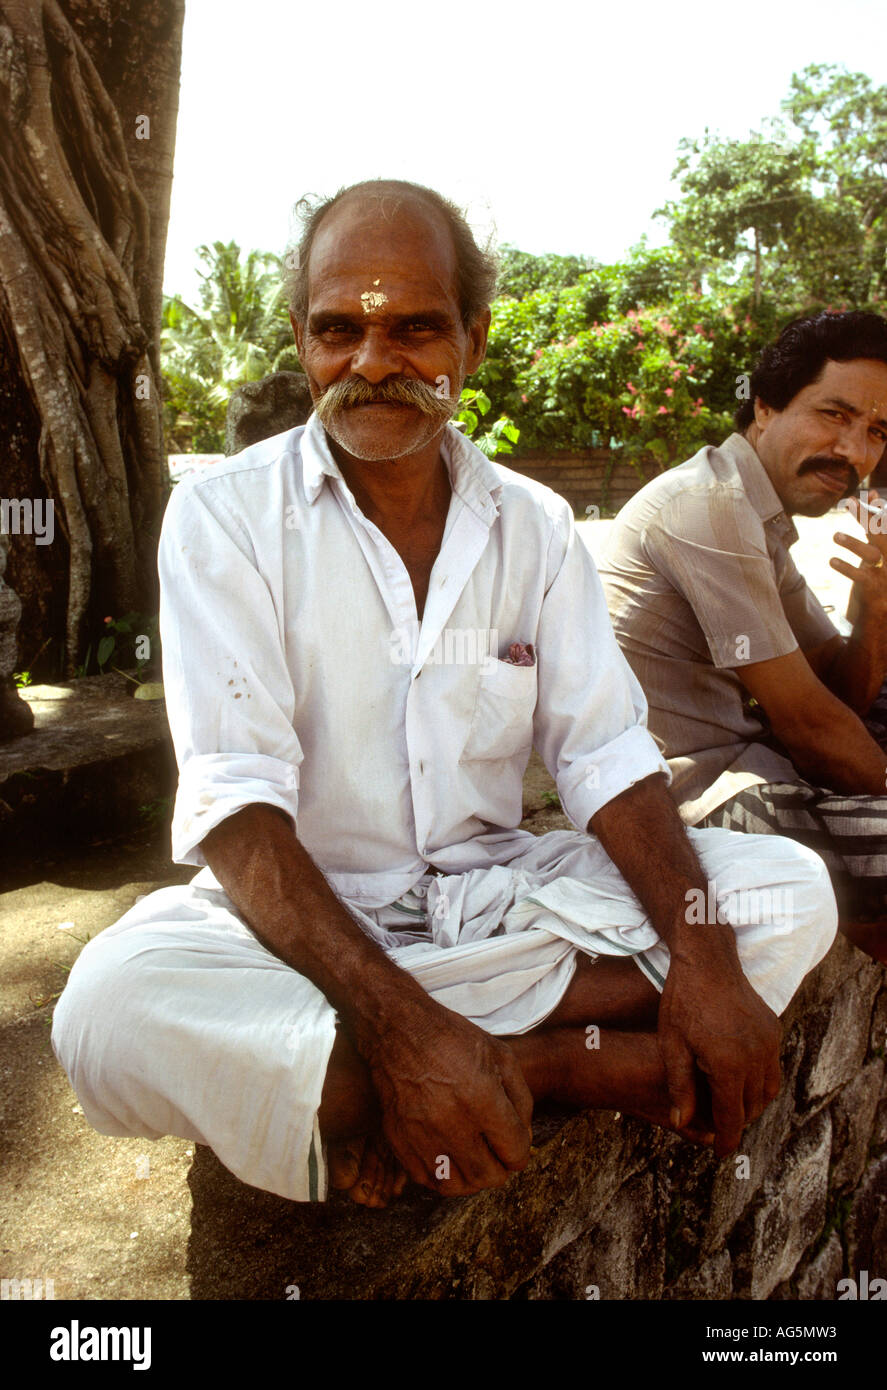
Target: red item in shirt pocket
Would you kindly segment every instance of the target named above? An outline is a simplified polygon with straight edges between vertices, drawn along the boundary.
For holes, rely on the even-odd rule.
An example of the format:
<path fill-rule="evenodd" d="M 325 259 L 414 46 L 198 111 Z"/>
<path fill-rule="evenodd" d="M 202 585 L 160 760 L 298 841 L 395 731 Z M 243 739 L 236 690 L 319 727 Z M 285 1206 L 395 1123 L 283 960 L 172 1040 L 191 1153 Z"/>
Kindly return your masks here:
<path fill-rule="evenodd" d="M 533 645 L 519 642 L 509 644 L 508 655 L 502 659 L 505 663 L 517 666 L 530 667 L 536 665 L 536 658 Z"/>

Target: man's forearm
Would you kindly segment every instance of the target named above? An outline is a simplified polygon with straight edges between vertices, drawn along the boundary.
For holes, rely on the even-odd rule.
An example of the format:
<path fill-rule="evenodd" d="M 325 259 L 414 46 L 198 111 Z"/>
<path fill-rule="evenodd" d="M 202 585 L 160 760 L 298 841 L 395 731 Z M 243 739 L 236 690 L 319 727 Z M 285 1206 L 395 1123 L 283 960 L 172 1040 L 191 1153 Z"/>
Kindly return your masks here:
<path fill-rule="evenodd" d="M 698 901 L 694 893 L 701 890 L 706 901 L 708 882 L 662 776 L 657 774 L 637 783 L 606 804 L 589 822 L 588 832 L 595 834 L 645 909 L 654 928 L 669 947 L 672 956 L 694 958 L 698 948 L 721 949 L 733 960 L 738 960 L 732 928 L 715 922 L 703 927 L 688 922 L 690 904 Z"/>
<path fill-rule="evenodd" d="M 853 632 L 836 653 L 822 679 L 826 687 L 858 715 L 865 715 L 882 687 L 887 673 L 887 622 L 865 622 L 860 616 L 854 624 Z"/>
<path fill-rule="evenodd" d="M 773 732 L 800 773 L 814 784 L 853 794 L 882 795 L 887 789 L 887 756 L 868 732 L 858 716 L 836 699 L 821 717 L 809 710 L 798 710 L 797 718 L 783 728 L 773 725 Z"/>
<path fill-rule="evenodd" d="M 372 1050 L 397 1018 L 409 1027 L 437 1006 L 408 973 L 396 966 L 353 920 L 282 815 L 270 806 L 255 804 L 238 811 L 210 832 L 201 845 L 209 867 L 258 938 L 273 952 L 316 985 L 334 1007 L 359 1051 Z"/>

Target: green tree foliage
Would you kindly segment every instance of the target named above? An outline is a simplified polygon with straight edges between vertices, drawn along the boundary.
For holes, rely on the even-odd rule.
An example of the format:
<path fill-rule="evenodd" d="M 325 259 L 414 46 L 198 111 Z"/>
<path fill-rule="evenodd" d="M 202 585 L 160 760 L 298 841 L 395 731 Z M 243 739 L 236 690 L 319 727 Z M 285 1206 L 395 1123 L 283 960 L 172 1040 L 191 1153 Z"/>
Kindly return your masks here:
<path fill-rule="evenodd" d="M 228 397 L 236 387 L 279 370 L 300 370 L 283 292 L 281 259 L 272 253 L 250 251 L 243 259 L 238 244 L 217 242 L 197 249 L 205 270 L 201 273 L 200 308 L 191 308 L 178 296 L 164 297 L 161 354 L 164 377 L 165 428 L 170 452 L 222 452 L 225 418 Z"/>
<path fill-rule="evenodd" d="M 586 258 L 551 254 L 533 255 L 509 245 L 503 245 L 498 252 L 499 263 L 498 294 L 519 299 L 540 289 L 558 290 L 576 284 L 580 276 L 586 273 L 595 264 Z"/>
<path fill-rule="evenodd" d="M 792 78 L 790 93 L 782 106 L 806 140 L 812 153 L 810 171 L 821 191 L 817 204 L 818 218 L 802 228 L 796 252 L 802 274 L 811 284 L 824 269 L 830 281 L 820 299 L 835 291 L 856 303 L 881 301 L 887 291 L 887 87 L 874 87 L 869 77 L 831 65 L 811 65 Z"/>
<path fill-rule="evenodd" d="M 672 241 L 696 276 L 739 293 L 746 284 L 756 309 L 768 300 L 782 317 L 816 307 L 878 307 L 887 289 L 887 87 L 875 88 L 868 77 L 830 65 L 812 65 L 793 77 L 789 96 L 782 102 L 783 118 L 769 121 L 745 140 L 723 140 L 706 131 L 701 140 L 682 139 L 674 175 L 683 194 L 659 212 L 670 220 Z"/>
<path fill-rule="evenodd" d="M 772 121 L 763 133 L 755 133 L 746 141 L 718 139 L 707 130 L 702 140 L 683 139 L 679 145 L 680 156 L 673 177 L 680 181 L 683 199 L 667 204 L 662 213 L 670 218 L 672 241 L 699 276 L 720 264 L 732 265 L 744 256 L 751 260 L 754 305 L 761 301 L 763 256 L 787 254 L 799 217 L 813 198 L 806 186 L 807 161 L 804 148 L 786 143 L 783 125 Z"/>

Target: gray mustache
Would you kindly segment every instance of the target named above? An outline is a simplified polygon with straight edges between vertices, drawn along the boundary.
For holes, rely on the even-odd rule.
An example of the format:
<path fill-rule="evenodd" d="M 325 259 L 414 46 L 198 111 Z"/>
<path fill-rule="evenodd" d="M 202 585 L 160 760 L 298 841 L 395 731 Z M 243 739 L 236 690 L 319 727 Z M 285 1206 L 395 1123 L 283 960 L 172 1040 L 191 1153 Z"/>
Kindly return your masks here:
<path fill-rule="evenodd" d="M 387 379 L 375 385 L 359 377 L 354 377 L 331 385 L 315 403 L 315 410 L 323 423 L 345 410 L 373 403 L 398 404 L 414 407 L 429 416 L 444 422 L 452 417 L 458 404 L 448 397 L 438 396 L 434 388 L 422 381 L 400 377 Z"/>

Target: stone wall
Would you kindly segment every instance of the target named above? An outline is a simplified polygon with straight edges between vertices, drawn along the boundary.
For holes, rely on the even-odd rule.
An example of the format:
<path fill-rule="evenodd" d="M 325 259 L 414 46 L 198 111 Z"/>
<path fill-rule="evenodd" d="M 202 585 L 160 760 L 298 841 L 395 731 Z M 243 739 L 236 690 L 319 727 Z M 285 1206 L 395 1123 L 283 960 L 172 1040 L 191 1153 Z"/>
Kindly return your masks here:
<path fill-rule="evenodd" d="M 713 1154 L 647 1125 L 610 1113 L 574 1116 L 551 1112 L 538 1118 L 532 1162 L 502 1190 L 448 1201 L 414 1188 L 386 1212 L 364 1211 L 337 1194 L 326 1205 L 297 1205 L 244 1186 L 227 1173 L 208 1150 L 199 1147 L 189 1179 L 194 1205 L 188 1258 L 192 1298 L 560 1300 L 609 1299 L 837 1299 L 840 1278 L 887 1277 L 887 1092 L 884 1055 L 887 1026 L 887 973 L 840 938 L 822 965 L 805 982 L 785 1017 L 784 1086 L 779 1097 L 746 1133 L 740 1154 L 718 1162 Z"/>
<path fill-rule="evenodd" d="M 606 448 L 579 453 L 551 453 L 544 450 L 530 450 L 514 456 L 502 456 L 497 461 L 550 487 L 568 500 L 577 515 L 584 516 L 589 505 L 595 505 L 614 514 L 649 479 L 659 471 L 655 462 L 643 462 L 636 468 Z"/>

